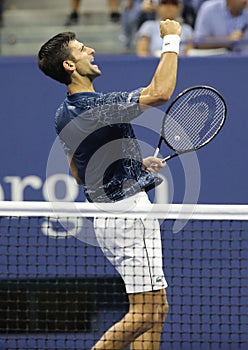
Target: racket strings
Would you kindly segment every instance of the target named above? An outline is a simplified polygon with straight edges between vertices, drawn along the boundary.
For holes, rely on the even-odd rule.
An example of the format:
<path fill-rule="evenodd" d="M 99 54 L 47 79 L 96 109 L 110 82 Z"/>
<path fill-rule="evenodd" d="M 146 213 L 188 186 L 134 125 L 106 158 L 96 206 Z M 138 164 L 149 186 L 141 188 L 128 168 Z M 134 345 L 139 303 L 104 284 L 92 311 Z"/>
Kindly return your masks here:
<path fill-rule="evenodd" d="M 162 133 L 167 143 L 175 150 L 180 152 L 192 149 L 197 149 L 213 137 L 217 133 L 223 122 L 225 106 L 223 102 L 217 94 L 210 90 L 200 89 L 188 91 L 188 94 L 183 95 L 178 99 L 175 102 L 167 113 L 167 116 L 164 123 Z"/>

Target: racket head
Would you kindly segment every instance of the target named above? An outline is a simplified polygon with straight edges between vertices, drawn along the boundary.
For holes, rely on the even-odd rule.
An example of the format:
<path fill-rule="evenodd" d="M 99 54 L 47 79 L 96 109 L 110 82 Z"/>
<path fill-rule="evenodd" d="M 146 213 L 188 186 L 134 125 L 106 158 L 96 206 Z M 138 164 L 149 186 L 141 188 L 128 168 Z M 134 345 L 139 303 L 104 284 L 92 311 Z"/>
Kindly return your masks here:
<path fill-rule="evenodd" d="M 167 109 L 162 123 L 161 132 L 161 136 L 166 144 L 174 151 L 176 152 L 176 155 L 197 150 L 210 142 L 219 132 L 223 126 L 226 119 L 227 109 L 225 101 L 221 94 L 215 89 L 209 86 L 193 86 L 183 91 L 175 98 Z"/>

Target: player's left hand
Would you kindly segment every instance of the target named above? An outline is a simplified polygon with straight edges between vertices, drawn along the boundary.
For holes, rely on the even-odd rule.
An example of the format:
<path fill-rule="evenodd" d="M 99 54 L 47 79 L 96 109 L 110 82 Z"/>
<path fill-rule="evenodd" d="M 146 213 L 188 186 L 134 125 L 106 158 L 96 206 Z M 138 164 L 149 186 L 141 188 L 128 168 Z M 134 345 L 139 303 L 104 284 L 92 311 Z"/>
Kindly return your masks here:
<path fill-rule="evenodd" d="M 151 156 L 150 156 L 148 157 L 143 159 L 143 166 L 146 171 L 154 173 L 157 172 L 166 166 L 166 162 L 162 162 L 162 160 L 163 159 Z"/>

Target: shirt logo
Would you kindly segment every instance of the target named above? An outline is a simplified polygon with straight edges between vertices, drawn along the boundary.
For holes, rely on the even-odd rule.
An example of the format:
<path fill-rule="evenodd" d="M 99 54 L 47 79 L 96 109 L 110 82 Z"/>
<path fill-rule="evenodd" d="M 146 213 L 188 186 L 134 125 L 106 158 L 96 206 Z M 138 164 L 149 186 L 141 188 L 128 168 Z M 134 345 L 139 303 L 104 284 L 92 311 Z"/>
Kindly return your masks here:
<path fill-rule="evenodd" d="M 163 277 L 159 276 L 156 278 L 156 282 L 162 282 L 162 278 Z"/>

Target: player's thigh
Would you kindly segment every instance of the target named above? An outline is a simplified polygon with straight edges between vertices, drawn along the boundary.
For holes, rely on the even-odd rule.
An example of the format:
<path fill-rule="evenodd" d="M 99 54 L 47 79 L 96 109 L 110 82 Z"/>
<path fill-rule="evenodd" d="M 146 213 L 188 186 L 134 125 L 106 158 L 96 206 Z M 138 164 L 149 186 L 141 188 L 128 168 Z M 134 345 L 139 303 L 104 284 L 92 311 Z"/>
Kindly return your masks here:
<path fill-rule="evenodd" d="M 168 303 L 165 289 L 160 289 L 160 290 L 141 293 L 130 294 L 128 295 L 130 304 L 130 311 L 145 312 L 154 312 L 155 309 L 159 310 L 163 307 L 166 306 L 168 309 Z"/>

